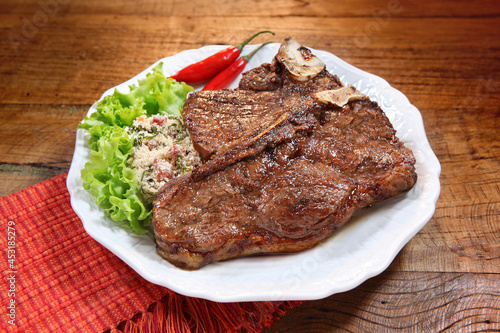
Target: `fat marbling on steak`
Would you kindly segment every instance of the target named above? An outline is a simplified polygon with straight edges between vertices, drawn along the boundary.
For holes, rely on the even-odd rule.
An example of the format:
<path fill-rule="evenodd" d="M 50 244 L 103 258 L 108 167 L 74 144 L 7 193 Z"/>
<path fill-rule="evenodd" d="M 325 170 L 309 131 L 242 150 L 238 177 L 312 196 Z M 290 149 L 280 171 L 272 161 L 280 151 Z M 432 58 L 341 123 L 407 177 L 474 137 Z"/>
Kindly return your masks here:
<path fill-rule="evenodd" d="M 158 254 L 176 266 L 186 269 L 197 269 L 211 262 L 255 254 L 294 252 L 310 248 L 330 235 L 349 220 L 355 212 L 374 203 L 408 191 L 416 183 L 415 160 L 413 154 L 396 136 L 396 132 L 387 117 L 377 104 L 352 87 L 343 85 L 338 78 L 327 71 L 323 63 L 310 52 L 292 39 L 287 39 L 282 45 L 272 64 L 265 64 L 244 74 L 238 88 L 234 90 L 205 91 L 192 93 L 186 101 L 184 115 L 186 124 L 195 146 L 205 161 L 200 167 L 169 182 L 159 193 L 154 203 L 153 220 Z"/>

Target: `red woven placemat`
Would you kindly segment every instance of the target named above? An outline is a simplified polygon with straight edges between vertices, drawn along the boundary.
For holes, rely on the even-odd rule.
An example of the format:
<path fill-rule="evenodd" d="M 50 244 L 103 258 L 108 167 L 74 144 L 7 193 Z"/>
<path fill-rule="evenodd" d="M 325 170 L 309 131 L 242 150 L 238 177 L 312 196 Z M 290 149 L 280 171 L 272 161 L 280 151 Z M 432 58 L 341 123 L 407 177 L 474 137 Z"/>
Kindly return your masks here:
<path fill-rule="evenodd" d="M 87 235 L 79 219 L 71 207 L 69 194 L 66 188 L 66 173 L 0 199 L 1 237 L 0 254 L 4 276 L 0 283 L 0 290 L 3 303 L 0 309 L 2 327 L 8 331 L 31 332 L 166 332 L 228 332 L 232 331 L 257 332 L 269 326 L 289 309 L 302 302 L 268 302 L 218 303 L 179 295 L 166 288 L 149 283 L 113 254 Z"/>

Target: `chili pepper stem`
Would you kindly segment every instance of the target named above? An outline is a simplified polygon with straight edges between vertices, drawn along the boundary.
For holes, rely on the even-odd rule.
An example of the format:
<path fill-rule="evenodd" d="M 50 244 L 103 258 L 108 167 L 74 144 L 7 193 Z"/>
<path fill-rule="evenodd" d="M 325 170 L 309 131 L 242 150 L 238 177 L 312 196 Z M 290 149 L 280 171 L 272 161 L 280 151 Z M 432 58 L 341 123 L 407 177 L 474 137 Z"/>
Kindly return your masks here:
<path fill-rule="evenodd" d="M 273 43 L 270 41 L 262 44 L 254 50 L 250 52 L 250 53 L 246 55 L 241 57 L 242 58 L 247 62 L 249 61 L 252 56 L 256 53 L 264 46 L 270 43 Z"/>
<path fill-rule="evenodd" d="M 245 45 L 246 45 L 251 41 L 257 36 L 264 33 L 269 33 L 273 35 L 275 33 L 269 30 L 264 30 L 256 33 L 250 37 L 242 43 L 236 46 L 237 49 L 241 52 Z"/>

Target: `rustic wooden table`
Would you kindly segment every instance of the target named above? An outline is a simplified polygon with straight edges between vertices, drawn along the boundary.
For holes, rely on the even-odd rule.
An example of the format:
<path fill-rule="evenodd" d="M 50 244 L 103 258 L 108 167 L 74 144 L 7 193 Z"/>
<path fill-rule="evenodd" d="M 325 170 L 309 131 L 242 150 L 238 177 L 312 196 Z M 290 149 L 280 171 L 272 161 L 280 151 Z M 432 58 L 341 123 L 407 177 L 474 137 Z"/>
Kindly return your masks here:
<path fill-rule="evenodd" d="M 253 32 L 263 29 L 274 30 L 276 42 L 290 35 L 307 46 L 328 51 L 357 67 L 382 77 L 399 90 L 421 111 L 429 140 L 442 165 L 441 192 L 433 218 L 404 248 L 387 270 L 353 290 L 316 301 L 309 301 L 290 311 L 265 332 L 388 331 L 398 329 L 415 332 L 462 331 L 500 331 L 500 109 L 500 4 L 497 0 L 467 1 L 444 0 L 428 2 L 414 0 L 300 1 L 284 0 L 160 1 L 0 0 L 0 195 L 4 196 L 69 170 L 73 152 L 76 127 L 91 105 L 106 90 L 132 77 L 160 58 L 185 50 L 209 44 L 232 44 L 241 41 Z"/>

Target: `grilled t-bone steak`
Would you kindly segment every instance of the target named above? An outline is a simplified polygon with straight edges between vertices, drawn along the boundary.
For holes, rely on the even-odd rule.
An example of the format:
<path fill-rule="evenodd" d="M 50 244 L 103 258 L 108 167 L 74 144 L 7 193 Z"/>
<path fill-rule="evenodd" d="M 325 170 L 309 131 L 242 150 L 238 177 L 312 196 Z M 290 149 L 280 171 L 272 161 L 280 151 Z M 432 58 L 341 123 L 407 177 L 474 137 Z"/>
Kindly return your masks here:
<path fill-rule="evenodd" d="M 416 181 L 414 154 L 396 137 L 396 132 L 382 110 L 353 87 L 343 85 L 337 77 L 329 73 L 321 61 L 292 39 L 286 39 L 272 63 L 263 65 L 244 74 L 238 89 L 196 92 L 189 96 L 185 106 L 185 121 L 194 143 L 206 163 L 196 169 L 167 183 L 158 195 L 153 207 L 154 217 L 153 221 L 158 254 L 176 266 L 186 269 L 197 269 L 211 262 L 255 254 L 293 252 L 309 248 L 328 237 L 362 208 L 409 190 Z"/>

